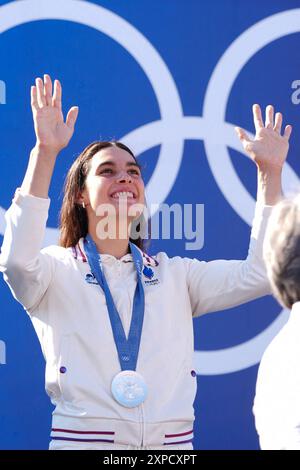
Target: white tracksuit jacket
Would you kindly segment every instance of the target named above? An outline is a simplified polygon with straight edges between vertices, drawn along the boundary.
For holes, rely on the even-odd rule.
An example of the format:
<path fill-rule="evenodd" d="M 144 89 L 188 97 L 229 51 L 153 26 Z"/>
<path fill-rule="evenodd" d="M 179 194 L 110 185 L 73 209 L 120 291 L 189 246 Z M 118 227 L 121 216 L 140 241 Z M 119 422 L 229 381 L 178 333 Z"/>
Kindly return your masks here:
<path fill-rule="evenodd" d="M 145 315 L 136 371 L 142 374 L 148 386 L 148 397 L 142 405 L 131 409 L 123 407 L 113 399 L 110 389 L 112 379 L 121 370 L 103 292 L 98 285 L 89 283 L 85 279 L 90 270 L 84 254 L 83 239 L 73 248 L 50 246 L 41 250 L 49 208 L 50 200 L 21 194 L 18 190 L 6 215 L 7 224 L 0 256 L 0 269 L 14 296 L 24 307 L 29 314 L 39 339 L 46 362 L 46 390 L 54 406 L 50 448 L 104 449 L 132 448 L 192 448 L 194 412 L 193 405 L 196 392 L 196 377 L 194 371 L 193 317 L 209 312 L 229 308 L 270 293 L 262 256 L 262 245 L 267 221 L 271 206 L 257 206 L 247 260 L 220 260 L 208 262 L 178 257 L 170 258 L 163 252 L 152 258 L 144 255 L 144 264 L 152 267 L 155 274 L 151 280 L 144 278 L 145 301 Z M 119 260 L 105 253 L 102 257 L 105 274 L 127 336 L 131 319 L 132 303 L 136 282 L 136 274 L 131 255 L 127 254 Z"/>

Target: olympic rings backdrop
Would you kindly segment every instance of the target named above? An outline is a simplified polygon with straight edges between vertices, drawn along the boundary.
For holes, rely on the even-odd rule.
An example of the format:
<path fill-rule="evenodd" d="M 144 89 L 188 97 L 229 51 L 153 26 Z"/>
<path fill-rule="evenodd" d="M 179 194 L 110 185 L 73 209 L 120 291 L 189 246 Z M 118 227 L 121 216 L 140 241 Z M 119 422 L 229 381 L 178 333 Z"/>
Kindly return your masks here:
<path fill-rule="evenodd" d="M 59 155 L 50 192 L 51 202 L 45 245 L 57 242 L 57 218 L 62 199 L 62 187 L 67 168 L 84 147 L 93 140 L 118 138 L 132 147 L 143 165 L 148 199 L 154 203 L 201 203 L 205 205 L 204 247 L 197 251 L 186 251 L 184 240 L 153 240 L 150 252 L 165 251 L 171 256 L 178 255 L 204 259 L 242 259 L 246 257 L 256 191 L 256 169 L 243 152 L 233 129 L 236 124 L 253 133 L 251 105 L 258 102 L 263 108 L 270 103 L 283 113 L 285 122 L 294 125 L 289 155 L 284 174 L 284 191 L 297 190 L 300 165 L 300 116 L 297 89 L 300 85 L 300 0 L 255 0 L 248 2 L 240 0 L 100 0 L 91 2 L 79 0 L 20 0 L 0 3 L 0 244 L 5 227 L 4 213 L 9 206 L 16 187 L 21 183 L 34 140 L 29 94 L 30 87 L 35 77 L 48 73 L 62 81 L 64 110 L 78 104 L 80 111 L 75 133 L 69 146 Z M 270 296 L 234 309 L 211 314 L 195 320 L 195 359 L 198 377 L 198 392 L 195 403 L 196 416 L 195 449 L 258 449 L 258 443 L 252 412 L 257 367 L 264 349 L 289 317 Z M 48 447 L 52 408 L 44 390 L 44 361 L 30 321 L 23 309 L 12 297 L 8 288 L 0 279 L 0 449 L 44 449 Z"/>

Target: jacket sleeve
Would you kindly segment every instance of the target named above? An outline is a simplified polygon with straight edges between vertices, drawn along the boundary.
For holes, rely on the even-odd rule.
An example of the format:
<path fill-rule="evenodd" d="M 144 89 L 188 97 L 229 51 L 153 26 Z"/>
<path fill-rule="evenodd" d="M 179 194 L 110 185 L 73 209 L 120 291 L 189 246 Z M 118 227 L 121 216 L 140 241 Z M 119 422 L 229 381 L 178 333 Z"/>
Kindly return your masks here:
<path fill-rule="evenodd" d="M 262 255 L 264 237 L 269 216 L 273 206 L 261 206 L 257 205 L 251 233 L 250 243 L 247 258 L 244 260 L 217 260 L 209 262 L 205 262 L 194 259 L 185 258 L 187 273 L 187 282 L 193 315 L 196 317 L 202 314 L 227 309 L 271 293 L 271 292 Z"/>
<path fill-rule="evenodd" d="M 54 259 L 46 253 L 40 251 L 44 237 L 50 200 L 36 197 L 29 195 L 22 195 L 19 188 L 15 194 L 12 204 L 5 214 L 6 226 L 0 257 L 0 269 L 15 299 L 19 301 L 29 313 L 34 310 L 41 300 L 47 289 L 50 283 L 54 273 Z"/>

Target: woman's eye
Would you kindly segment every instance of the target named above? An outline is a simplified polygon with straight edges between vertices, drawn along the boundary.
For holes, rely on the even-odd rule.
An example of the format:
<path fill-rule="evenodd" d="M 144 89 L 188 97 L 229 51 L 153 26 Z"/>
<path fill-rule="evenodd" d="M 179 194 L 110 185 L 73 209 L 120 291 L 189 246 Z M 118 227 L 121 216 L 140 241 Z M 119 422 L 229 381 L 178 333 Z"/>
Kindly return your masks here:
<path fill-rule="evenodd" d="M 105 174 L 113 174 L 113 172 L 114 172 L 112 168 L 105 168 L 100 171 L 100 175 Z M 139 170 L 134 169 L 130 169 L 129 171 L 128 169 L 128 174 L 132 174 L 138 176 L 140 176 L 140 174 Z"/>

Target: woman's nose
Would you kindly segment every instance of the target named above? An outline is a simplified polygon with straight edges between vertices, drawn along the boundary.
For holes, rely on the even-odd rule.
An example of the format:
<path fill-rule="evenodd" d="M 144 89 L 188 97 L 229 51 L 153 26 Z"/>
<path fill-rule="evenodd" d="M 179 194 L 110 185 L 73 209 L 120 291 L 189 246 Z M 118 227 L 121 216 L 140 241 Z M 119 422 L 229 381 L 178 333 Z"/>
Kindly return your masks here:
<path fill-rule="evenodd" d="M 125 171 L 122 172 L 121 171 L 117 177 L 117 181 L 120 182 L 131 182 L 132 180 L 130 175 Z"/>

